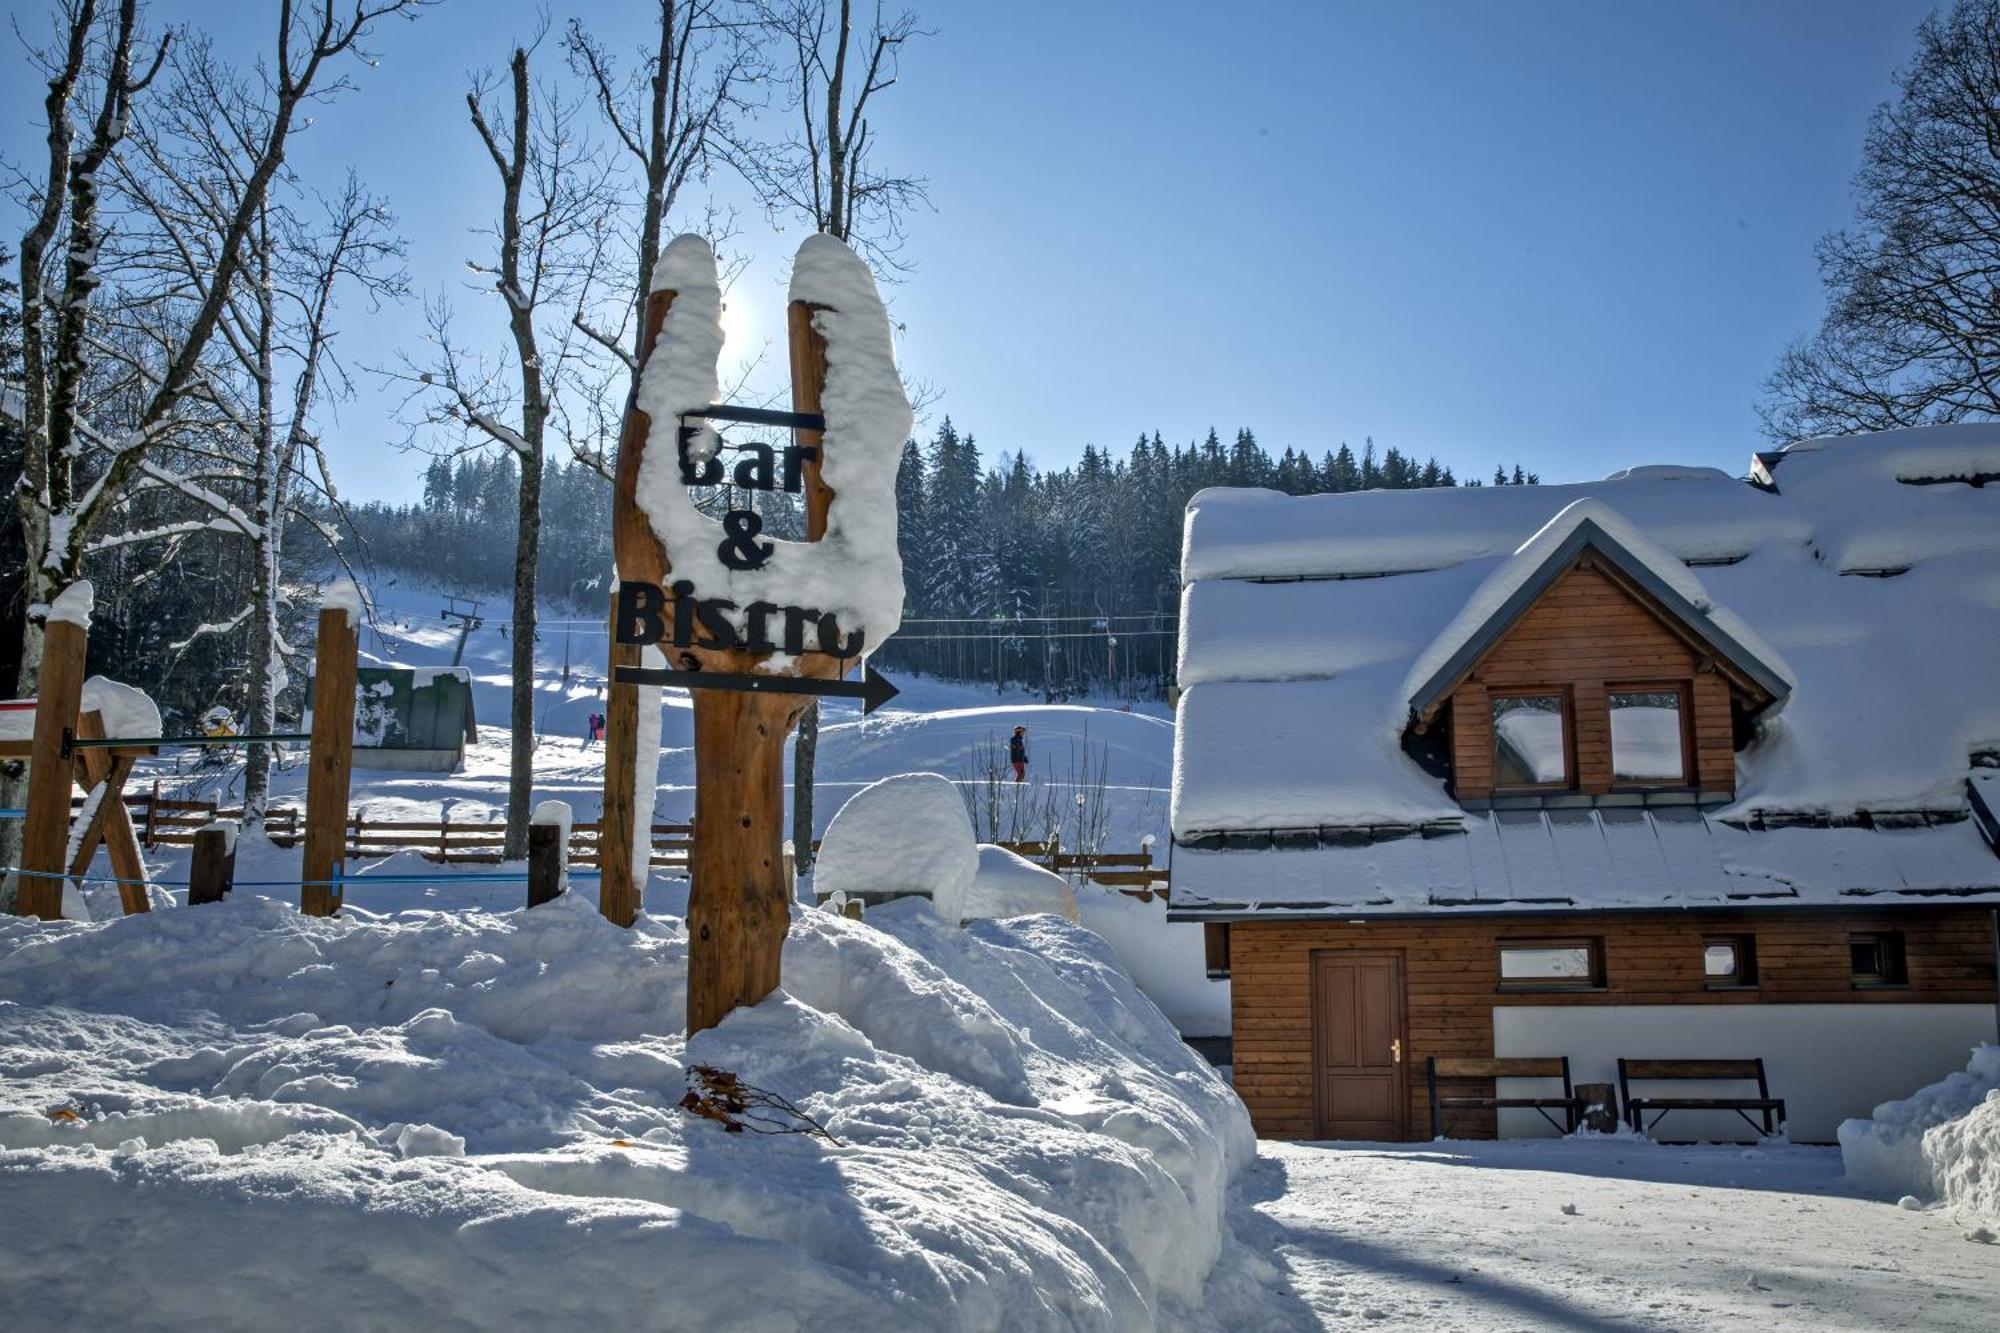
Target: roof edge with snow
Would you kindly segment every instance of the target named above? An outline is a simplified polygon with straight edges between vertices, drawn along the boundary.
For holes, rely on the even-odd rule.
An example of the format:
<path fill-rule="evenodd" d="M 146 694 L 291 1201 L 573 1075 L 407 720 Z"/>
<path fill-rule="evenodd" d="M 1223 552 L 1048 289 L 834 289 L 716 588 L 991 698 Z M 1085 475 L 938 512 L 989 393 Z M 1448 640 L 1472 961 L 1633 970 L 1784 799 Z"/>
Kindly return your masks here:
<path fill-rule="evenodd" d="M 1579 514 L 1562 540 L 1554 544 L 1497 608 L 1409 696 L 1409 715 L 1413 720 L 1430 712 L 1486 652 L 1587 549 L 1604 558 L 1663 608 L 1710 645 L 1739 672 L 1765 691 L 1773 703 L 1781 703 L 1791 692 L 1790 672 L 1779 663 L 1768 661 L 1717 624 L 1716 619 L 1686 596 L 1589 514 Z M 1579 500 L 1572 510 L 1591 503 Z M 1550 527 L 1563 521 L 1559 514 Z"/>

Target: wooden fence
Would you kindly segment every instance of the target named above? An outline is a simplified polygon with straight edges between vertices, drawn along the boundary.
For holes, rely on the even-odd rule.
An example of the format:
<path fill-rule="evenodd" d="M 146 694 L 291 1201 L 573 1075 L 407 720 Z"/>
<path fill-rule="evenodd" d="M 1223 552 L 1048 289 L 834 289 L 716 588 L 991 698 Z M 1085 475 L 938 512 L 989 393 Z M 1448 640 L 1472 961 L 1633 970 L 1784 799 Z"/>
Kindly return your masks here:
<path fill-rule="evenodd" d="M 368 818 L 363 810 L 355 810 L 346 822 L 346 851 L 348 856 L 384 856 L 413 849 L 430 861 L 448 864 L 491 864 L 501 862 L 505 827 L 502 821 L 401 820 Z M 1052 870 L 1112 888 L 1144 901 L 1167 896 L 1169 875 L 1165 867 L 1154 864 L 1150 847 L 1131 853 L 1075 853 L 1063 851 L 1058 843 L 1018 842 L 1001 845 Z M 241 819 L 241 807 L 223 807 L 216 801 L 167 798 L 156 791 L 127 793 L 124 798 L 145 847 L 192 845 L 197 830 L 215 819 Z M 658 867 L 686 867 L 692 844 L 692 826 L 684 823 L 653 823 L 651 864 Z M 265 834 L 276 847 L 296 847 L 304 824 L 300 808 L 278 805 L 266 811 Z M 580 868 L 595 868 L 599 862 L 598 824 L 594 821 L 572 824 L 569 863 Z"/>

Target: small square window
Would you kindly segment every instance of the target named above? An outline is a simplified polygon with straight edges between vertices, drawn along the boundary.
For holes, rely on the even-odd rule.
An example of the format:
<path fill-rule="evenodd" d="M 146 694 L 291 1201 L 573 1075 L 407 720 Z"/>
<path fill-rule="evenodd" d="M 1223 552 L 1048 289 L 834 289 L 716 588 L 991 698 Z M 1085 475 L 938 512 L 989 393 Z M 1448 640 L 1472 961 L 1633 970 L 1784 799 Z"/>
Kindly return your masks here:
<path fill-rule="evenodd" d="M 1594 938 L 1545 940 L 1511 940 L 1502 942 L 1499 949 L 1500 985 L 1504 989 L 1558 990 L 1563 989 L 1598 989 L 1604 985 L 1602 941 Z"/>
<path fill-rule="evenodd" d="M 1856 988 L 1898 986 L 1908 983 L 1903 938 L 1900 932 L 1855 933 L 1849 937 L 1851 981 Z"/>
<path fill-rule="evenodd" d="M 1622 783 L 1685 783 L 1688 779 L 1683 692 L 1677 687 L 1618 691 L 1608 692 L 1613 773 L 1614 781 Z"/>
<path fill-rule="evenodd" d="M 1702 958 L 1705 981 L 1710 989 L 1757 986 L 1754 936 L 1738 936 L 1710 937 L 1705 940 Z"/>
<path fill-rule="evenodd" d="M 1570 785 L 1566 696 L 1558 692 L 1527 694 L 1496 695 L 1492 698 L 1496 786 L 1502 788 L 1539 787 L 1566 787 Z"/>

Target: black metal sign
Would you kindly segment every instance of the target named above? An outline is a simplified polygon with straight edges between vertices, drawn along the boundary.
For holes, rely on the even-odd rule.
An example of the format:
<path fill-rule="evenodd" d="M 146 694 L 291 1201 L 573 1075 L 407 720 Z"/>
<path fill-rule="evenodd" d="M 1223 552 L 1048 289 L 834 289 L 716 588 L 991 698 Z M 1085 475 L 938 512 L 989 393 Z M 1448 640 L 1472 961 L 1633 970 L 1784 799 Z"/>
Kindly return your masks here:
<path fill-rule="evenodd" d="M 620 644 L 720 650 L 741 649 L 755 653 L 783 652 L 795 656 L 811 650 L 847 660 L 862 655 L 866 644 L 863 631 L 843 632 L 835 615 L 809 608 L 757 601 L 740 608 L 731 598 L 695 598 L 693 582 L 679 579 L 667 593 L 654 584 L 638 581 L 620 581 L 613 630 L 614 640 Z M 743 628 L 740 632 L 730 612 L 742 611 Z"/>
<path fill-rule="evenodd" d="M 796 676 L 666 669 L 620 666 L 614 670 L 613 680 L 620 684 L 673 686 L 690 689 L 715 689 L 759 693 L 782 693 L 855 698 L 862 699 L 864 716 L 898 694 L 897 687 L 871 667 L 865 667 L 862 680 L 819 679 Z"/>

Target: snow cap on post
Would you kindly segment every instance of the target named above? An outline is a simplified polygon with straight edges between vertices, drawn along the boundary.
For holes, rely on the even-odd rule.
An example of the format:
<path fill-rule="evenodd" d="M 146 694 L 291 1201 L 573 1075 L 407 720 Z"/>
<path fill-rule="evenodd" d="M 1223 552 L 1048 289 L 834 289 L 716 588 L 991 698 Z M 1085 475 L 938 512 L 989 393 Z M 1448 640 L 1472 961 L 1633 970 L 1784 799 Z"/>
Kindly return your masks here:
<path fill-rule="evenodd" d="M 66 587 L 50 605 L 47 618 L 50 623 L 59 622 L 73 624 L 88 631 L 94 609 L 94 586 L 89 579 L 80 579 Z"/>
<path fill-rule="evenodd" d="M 772 555 L 757 569 L 730 569 L 717 555 L 721 526 L 696 509 L 681 475 L 679 433 L 686 413 L 714 405 L 719 392 L 716 367 L 722 350 L 721 299 L 713 251 L 700 236 L 684 235 L 670 243 L 653 271 L 652 289 L 676 293 L 641 377 L 636 403 L 652 423 L 635 485 L 635 498 L 672 564 L 675 578 L 690 580 L 702 599 L 727 599 L 740 608 L 759 601 L 804 606 L 835 616 L 844 632 L 861 631 L 866 646 L 879 645 L 899 628 L 904 588 L 896 540 L 894 483 L 913 417 L 896 367 L 888 317 L 867 267 L 844 244 L 826 235 L 809 237 L 797 253 L 789 298 L 815 306 L 814 327 L 827 342 L 827 377 L 822 399 L 821 477 L 832 492 L 825 534 L 819 542 L 775 541 Z M 694 418 L 687 452 L 692 461 L 706 461 L 719 446 L 714 428 Z"/>
<path fill-rule="evenodd" d="M 345 613 L 348 626 L 353 629 L 358 623 L 363 604 L 362 594 L 357 584 L 350 578 L 340 578 L 329 584 L 322 594 L 321 610 L 339 610 Z"/>
<path fill-rule="evenodd" d="M 884 778 L 851 797 L 829 823 L 814 869 L 815 894 L 873 898 L 897 895 L 928 896 L 938 917 L 954 927 L 963 919 L 966 897 L 980 866 L 975 835 L 962 798 L 951 781 L 936 773 L 910 773 Z"/>

